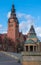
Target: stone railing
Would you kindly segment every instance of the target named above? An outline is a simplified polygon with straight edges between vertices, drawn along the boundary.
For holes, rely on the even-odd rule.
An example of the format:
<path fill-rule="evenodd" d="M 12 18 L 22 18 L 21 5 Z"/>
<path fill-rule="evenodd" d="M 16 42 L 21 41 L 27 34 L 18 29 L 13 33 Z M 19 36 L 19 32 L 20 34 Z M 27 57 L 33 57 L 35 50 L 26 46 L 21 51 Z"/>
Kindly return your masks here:
<path fill-rule="evenodd" d="M 23 52 L 21 53 L 23 57 L 24 56 L 26 55 L 27 56 L 41 56 L 41 52 Z"/>

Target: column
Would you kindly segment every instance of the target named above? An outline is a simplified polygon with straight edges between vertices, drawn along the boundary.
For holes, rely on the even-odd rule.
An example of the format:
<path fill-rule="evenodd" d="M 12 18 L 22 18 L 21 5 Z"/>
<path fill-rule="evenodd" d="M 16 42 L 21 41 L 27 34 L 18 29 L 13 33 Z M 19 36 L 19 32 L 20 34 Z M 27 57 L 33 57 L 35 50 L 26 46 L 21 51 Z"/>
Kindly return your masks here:
<path fill-rule="evenodd" d="M 34 45 L 33 47 L 33 53 L 34 51 Z"/>
<path fill-rule="evenodd" d="M 26 46 L 24 46 L 24 51 L 26 51 Z"/>
<path fill-rule="evenodd" d="M 37 46 L 34 46 L 34 52 L 38 51 L 37 50 Z"/>
<path fill-rule="evenodd" d="M 28 52 L 30 52 L 30 46 L 28 46 Z"/>
<path fill-rule="evenodd" d="M 37 51 L 37 45 L 36 47 L 36 53 Z"/>

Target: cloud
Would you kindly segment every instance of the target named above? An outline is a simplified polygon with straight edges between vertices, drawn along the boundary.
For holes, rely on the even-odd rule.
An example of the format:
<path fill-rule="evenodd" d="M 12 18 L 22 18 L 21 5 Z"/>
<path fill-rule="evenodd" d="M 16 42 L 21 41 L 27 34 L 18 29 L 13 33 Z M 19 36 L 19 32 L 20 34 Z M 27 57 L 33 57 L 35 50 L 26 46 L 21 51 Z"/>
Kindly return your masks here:
<path fill-rule="evenodd" d="M 24 17 L 26 15 L 23 13 L 17 13 L 17 17 L 20 18 Z"/>
<path fill-rule="evenodd" d="M 6 33 L 7 33 L 7 28 L 4 28 L 2 24 L 0 24 L 0 33 L 3 33 L 1 34 Z"/>
<path fill-rule="evenodd" d="M 27 23 L 28 25 L 28 23 L 24 21 L 22 21 L 19 25 L 19 31 L 22 31 L 24 35 L 25 33 L 26 35 L 28 28 Z"/>
<path fill-rule="evenodd" d="M 41 27 L 36 27 L 35 29 L 38 37 L 39 35 L 41 38 Z"/>
<path fill-rule="evenodd" d="M 21 19 L 22 18 L 24 19 L 20 22 L 19 26 L 19 30 L 23 32 L 23 34 L 26 34 L 28 31 L 30 27 L 33 23 L 34 19 L 35 18 L 30 15 L 19 13 L 19 15 L 18 13 L 19 17 L 17 17 Z"/>
<path fill-rule="evenodd" d="M 3 33 L 7 33 L 7 31 L 3 31 L 2 33 L 5 34 Z"/>
<path fill-rule="evenodd" d="M 4 25 L 0 24 L 0 28 L 4 27 L 2 26 Z"/>
<path fill-rule="evenodd" d="M 0 33 L 5 34 L 3 33 L 7 33 L 7 30 L 3 29 L 0 29 Z"/>
<path fill-rule="evenodd" d="M 7 14 L 7 18 L 10 18 L 11 11 L 10 13 L 10 10 Z"/>

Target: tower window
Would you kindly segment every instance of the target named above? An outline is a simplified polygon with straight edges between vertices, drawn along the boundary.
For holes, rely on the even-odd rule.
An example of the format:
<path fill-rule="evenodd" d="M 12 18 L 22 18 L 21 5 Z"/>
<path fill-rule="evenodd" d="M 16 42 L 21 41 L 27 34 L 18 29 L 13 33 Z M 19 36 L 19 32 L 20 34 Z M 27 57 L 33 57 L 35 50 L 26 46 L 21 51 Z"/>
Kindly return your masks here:
<path fill-rule="evenodd" d="M 8 25 L 11 27 L 14 25 L 12 24 Z"/>

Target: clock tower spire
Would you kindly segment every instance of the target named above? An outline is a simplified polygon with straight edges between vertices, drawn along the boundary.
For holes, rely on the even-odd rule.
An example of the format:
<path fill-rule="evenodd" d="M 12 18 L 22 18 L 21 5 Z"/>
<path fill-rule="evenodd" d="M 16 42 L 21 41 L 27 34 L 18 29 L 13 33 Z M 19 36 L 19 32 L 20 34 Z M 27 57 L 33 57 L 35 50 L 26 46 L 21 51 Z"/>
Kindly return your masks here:
<path fill-rule="evenodd" d="M 14 5 L 12 5 L 11 14 L 10 18 L 16 18 L 16 14 Z"/>

